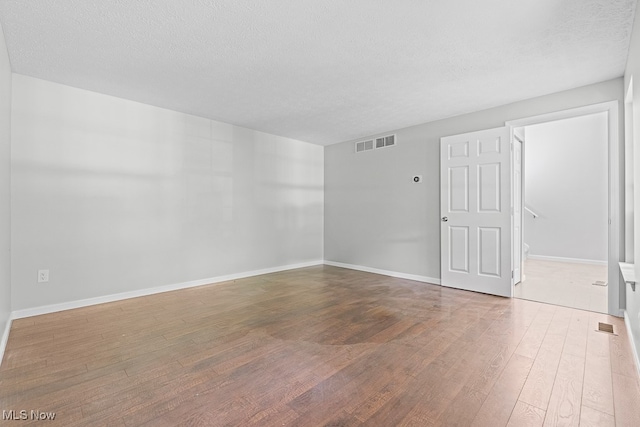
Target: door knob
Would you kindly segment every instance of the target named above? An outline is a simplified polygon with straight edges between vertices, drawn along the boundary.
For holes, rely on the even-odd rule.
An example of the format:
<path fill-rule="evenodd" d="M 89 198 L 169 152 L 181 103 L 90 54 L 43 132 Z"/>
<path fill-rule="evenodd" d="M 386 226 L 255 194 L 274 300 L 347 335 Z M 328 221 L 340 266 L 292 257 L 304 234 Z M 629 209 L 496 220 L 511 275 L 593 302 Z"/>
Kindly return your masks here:
<path fill-rule="evenodd" d="M 447 222 L 448 221 L 448 217 L 444 216 L 446 217 L 442 217 L 442 221 L 444 222 Z"/>

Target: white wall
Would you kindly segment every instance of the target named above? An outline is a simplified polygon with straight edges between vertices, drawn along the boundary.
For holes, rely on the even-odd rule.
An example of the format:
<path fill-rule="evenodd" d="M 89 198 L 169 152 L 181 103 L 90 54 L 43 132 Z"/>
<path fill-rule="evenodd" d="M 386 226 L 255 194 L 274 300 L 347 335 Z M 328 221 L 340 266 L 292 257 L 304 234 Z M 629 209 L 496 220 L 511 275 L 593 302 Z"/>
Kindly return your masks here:
<path fill-rule="evenodd" d="M 605 82 L 434 122 L 397 130 L 398 146 L 355 154 L 353 140 L 329 146 L 325 148 L 325 260 L 421 276 L 440 280 L 439 148 L 440 137 L 502 126 L 508 121 L 614 100 L 622 107 L 623 82 L 620 78 Z M 415 174 L 424 176 L 424 183 L 413 184 L 410 177 Z M 619 129 L 622 136 L 622 119 L 619 120 Z"/>
<path fill-rule="evenodd" d="M 19 75 L 14 75 L 12 130 L 12 293 L 13 311 L 262 269 L 320 260 L 323 255 L 323 147 Z M 50 283 L 37 284 L 37 270 L 50 269 Z"/>
<path fill-rule="evenodd" d="M 634 260 L 636 277 L 640 277 L 640 166 L 640 120 L 640 7 L 636 7 L 635 22 L 632 34 L 627 65 L 625 73 L 625 94 L 633 77 L 634 82 L 633 87 L 633 116 L 632 120 L 633 132 L 633 170 L 634 182 L 633 186 L 634 198 L 633 214 L 634 218 Z M 637 353 L 640 353 L 640 287 L 633 292 L 630 286 L 626 284 L 626 306 L 628 319 L 632 330 L 632 335 L 636 345 Z"/>
<path fill-rule="evenodd" d="M 9 321 L 11 310 L 10 259 L 10 197 L 11 167 L 10 163 L 11 117 L 11 70 L 2 29 L 0 26 L 0 363 L 2 356 L 2 341 L 7 338 L 4 334 Z"/>
<path fill-rule="evenodd" d="M 608 121 L 606 112 L 539 124 L 526 127 L 524 180 L 525 188 L 525 203 L 540 216 L 536 219 L 525 213 L 524 242 L 530 246 L 530 256 L 579 259 L 587 261 L 600 261 L 606 264 L 608 252 Z"/>

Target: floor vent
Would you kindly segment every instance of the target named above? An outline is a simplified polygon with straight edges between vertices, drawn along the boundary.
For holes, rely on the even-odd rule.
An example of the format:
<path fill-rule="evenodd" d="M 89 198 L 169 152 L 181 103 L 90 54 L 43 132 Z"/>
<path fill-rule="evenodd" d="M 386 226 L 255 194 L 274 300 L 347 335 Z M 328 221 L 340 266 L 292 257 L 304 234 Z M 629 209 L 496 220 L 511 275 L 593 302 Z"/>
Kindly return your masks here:
<path fill-rule="evenodd" d="M 599 322 L 598 325 L 598 331 L 612 334 L 614 333 L 613 329 L 613 325 L 605 323 Z"/>
<path fill-rule="evenodd" d="M 596 281 L 592 283 L 593 285 L 600 286 L 607 286 L 607 282 L 603 281 Z"/>

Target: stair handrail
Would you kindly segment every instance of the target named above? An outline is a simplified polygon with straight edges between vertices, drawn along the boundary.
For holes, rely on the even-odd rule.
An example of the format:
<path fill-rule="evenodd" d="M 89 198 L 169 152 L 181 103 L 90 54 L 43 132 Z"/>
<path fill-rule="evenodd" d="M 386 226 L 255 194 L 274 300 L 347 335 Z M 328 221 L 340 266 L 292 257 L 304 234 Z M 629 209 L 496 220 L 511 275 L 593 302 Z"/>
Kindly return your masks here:
<path fill-rule="evenodd" d="M 534 219 L 538 218 L 539 216 L 539 214 L 538 214 L 525 205 L 524 209 L 532 215 Z"/>

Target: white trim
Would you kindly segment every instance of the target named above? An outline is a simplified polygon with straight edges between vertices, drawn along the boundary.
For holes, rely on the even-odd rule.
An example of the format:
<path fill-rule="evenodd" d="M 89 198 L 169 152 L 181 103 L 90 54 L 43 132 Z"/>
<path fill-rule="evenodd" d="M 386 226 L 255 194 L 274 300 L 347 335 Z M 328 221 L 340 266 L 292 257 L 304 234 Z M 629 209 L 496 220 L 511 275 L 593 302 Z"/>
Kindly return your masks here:
<path fill-rule="evenodd" d="M 629 263 L 634 263 L 634 198 L 634 171 L 635 167 L 634 162 L 634 151 L 638 149 L 634 147 L 634 116 L 633 89 L 633 77 L 631 75 L 625 98 L 624 111 L 624 163 L 625 167 L 624 188 L 625 199 L 624 214 L 625 219 L 624 224 L 625 245 L 624 260 Z"/>
<path fill-rule="evenodd" d="M 557 262 L 575 263 L 582 264 L 596 265 L 607 266 L 608 262 L 605 260 L 575 259 L 577 258 L 560 257 L 548 256 L 529 254 L 526 259 L 550 261 Z"/>
<path fill-rule="evenodd" d="M 629 318 L 626 310 L 622 310 L 624 311 L 624 320 L 626 327 L 629 343 L 631 347 L 637 372 L 640 376 L 640 359 L 636 347 L 634 340 L 633 333 L 631 327 Z"/>
<path fill-rule="evenodd" d="M 343 263 L 324 260 L 324 264 L 326 265 L 344 268 L 378 274 L 388 276 L 400 278 L 422 282 L 433 284 L 440 285 L 440 279 L 433 278 L 425 276 L 404 273 L 392 271 L 357 265 Z"/>
<path fill-rule="evenodd" d="M 606 112 L 608 120 L 608 212 L 609 218 L 608 241 L 608 314 L 623 317 L 623 311 L 621 305 L 624 298 L 624 289 L 620 289 L 619 270 L 618 263 L 622 260 L 620 247 L 623 237 L 620 233 L 625 222 L 621 217 L 621 211 L 624 215 L 624 208 L 621 204 L 621 178 L 619 124 L 619 101 L 609 101 L 531 117 L 507 121 L 504 125 L 514 128 L 599 113 Z"/>
<path fill-rule="evenodd" d="M 91 298 L 37 307 L 18 310 L 14 311 L 12 318 L 16 319 L 40 315 L 105 303 L 117 301 L 160 293 L 182 289 L 224 282 L 255 276 L 318 265 L 323 265 L 322 260 L 313 261 L 264 269 L 227 275 L 156 287 Z"/>
<path fill-rule="evenodd" d="M 514 128 L 519 127 L 532 126 L 530 125 L 545 123 L 599 113 L 615 109 L 617 113 L 618 105 L 618 101 L 609 101 L 605 102 L 554 112 L 544 114 L 535 116 L 507 121 L 505 123 L 506 126 L 510 126 Z M 618 122 L 616 122 L 616 130 L 618 126 Z"/>
<path fill-rule="evenodd" d="M 4 354 L 8 340 L 12 322 L 13 318 L 11 314 L 10 314 L 4 331 L 0 341 L 0 365 L 2 364 L 3 360 Z"/>

